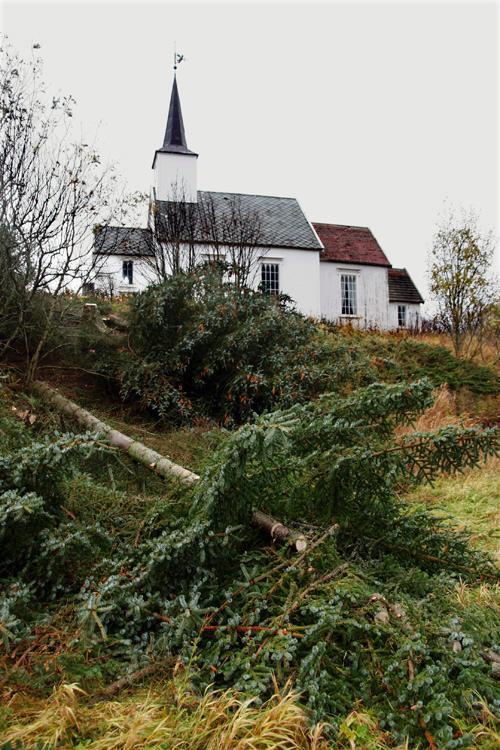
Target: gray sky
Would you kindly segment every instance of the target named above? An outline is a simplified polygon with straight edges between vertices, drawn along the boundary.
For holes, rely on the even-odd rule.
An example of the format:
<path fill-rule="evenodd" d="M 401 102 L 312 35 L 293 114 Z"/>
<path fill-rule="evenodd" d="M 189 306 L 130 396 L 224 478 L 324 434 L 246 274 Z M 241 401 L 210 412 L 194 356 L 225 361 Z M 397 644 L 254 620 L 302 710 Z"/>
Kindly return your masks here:
<path fill-rule="evenodd" d="M 42 2 L 3 2 L 2 27 L 20 53 L 28 54 L 32 43 L 40 42 L 48 87 L 74 94 L 87 139 L 98 130 L 98 143 L 104 156 L 116 162 L 130 189 L 149 191 L 153 151 L 161 145 L 170 95 L 174 41 L 188 60 L 179 67 L 178 80 L 189 148 L 198 152 L 198 188 L 297 197 L 310 220 L 370 226 L 394 266 L 405 266 L 425 294 L 425 261 L 444 200 L 479 211 L 483 228 L 498 230 L 498 8 L 496 3 L 411 2 L 233 3 L 67 2 L 56 4 Z"/>

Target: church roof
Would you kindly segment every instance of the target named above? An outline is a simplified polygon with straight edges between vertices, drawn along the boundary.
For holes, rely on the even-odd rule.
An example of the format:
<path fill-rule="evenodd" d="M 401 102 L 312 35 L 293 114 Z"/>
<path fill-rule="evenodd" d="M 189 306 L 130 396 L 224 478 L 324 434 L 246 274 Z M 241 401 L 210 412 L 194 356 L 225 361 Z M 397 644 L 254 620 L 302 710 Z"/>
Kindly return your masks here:
<path fill-rule="evenodd" d="M 325 248 L 320 257 L 320 261 L 333 262 L 342 262 L 365 265 L 373 265 L 390 267 L 390 263 L 371 231 L 368 227 L 363 227 L 333 224 L 313 223 L 313 226 Z"/>
<path fill-rule="evenodd" d="M 208 191 L 198 191 L 198 204 L 191 204 L 195 207 L 204 204 L 212 207 L 216 220 L 224 218 L 237 206 L 242 217 L 256 215 L 260 223 L 258 246 L 321 250 L 322 246 L 296 199 L 292 198 Z M 166 211 L 166 202 L 157 200 L 156 204 L 160 215 Z M 209 241 L 200 228 L 200 232 L 194 240 L 201 243 Z M 161 220 L 159 226 L 161 232 Z"/>
<path fill-rule="evenodd" d="M 187 144 L 177 83 L 175 75 L 174 77 L 169 108 L 167 123 L 162 147 L 155 152 L 155 159 L 157 153 L 173 153 L 197 156 L 194 152 L 187 148 Z"/>
<path fill-rule="evenodd" d="M 150 229 L 129 227 L 105 226 L 100 226 L 95 230 L 94 246 L 93 251 L 97 254 L 106 255 L 110 254 L 123 255 L 129 255 L 133 256 L 138 255 L 146 256 L 152 254 L 151 247 L 151 234 Z"/>
<path fill-rule="evenodd" d="M 424 302 L 424 301 L 414 283 L 405 268 L 401 269 L 391 268 L 388 271 L 389 302 L 402 302 L 419 304 Z"/>

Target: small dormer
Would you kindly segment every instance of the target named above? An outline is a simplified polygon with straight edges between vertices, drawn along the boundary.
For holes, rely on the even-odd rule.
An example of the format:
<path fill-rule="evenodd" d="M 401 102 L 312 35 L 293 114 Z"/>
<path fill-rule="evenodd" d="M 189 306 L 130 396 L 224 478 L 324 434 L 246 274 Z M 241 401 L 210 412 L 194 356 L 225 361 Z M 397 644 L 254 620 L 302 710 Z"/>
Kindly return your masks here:
<path fill-rule="evenodd" d="M 176 78 L 175 73 L 172 90 L 166 129 L 162 147 L 155 152 L 153 163 L 155 199 L 165 201 L 178 201 L 197 202 L 197 162 L 198 154 L 188 149 L 186 139 Z"/>

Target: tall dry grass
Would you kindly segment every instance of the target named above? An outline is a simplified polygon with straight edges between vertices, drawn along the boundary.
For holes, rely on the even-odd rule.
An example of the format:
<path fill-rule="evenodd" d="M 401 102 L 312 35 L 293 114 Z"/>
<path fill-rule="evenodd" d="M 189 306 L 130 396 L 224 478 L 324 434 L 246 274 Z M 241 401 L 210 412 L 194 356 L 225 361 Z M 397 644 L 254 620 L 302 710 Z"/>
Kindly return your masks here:
<path fill-rule="evenodd" d="M 39 701 L 23 708 L 18 699 L 12 703 L 18 721 L 10 727 L 2 741 L 47 750 L 57 744 L 58 749 L 85 746 L 86 750 L 139 750 L 143 748 L 159 748 L 173 750 L 325 750 L 328 746 L 321 724 L 311 728 L 298 696 L 289 686 L 281 692 L 275 685 L 275 694 L 260 706 L 255 699 L 244 699 L 233 691 L 207 691 L 201 699 L 196 698 L 184 681 L 137 693 L 120 701 L 104 702 L 90 705 L 83 699 L 83 692 L 75 685 L 63 685 L 56 689 L 45 706 Z"/>
<path fill-rule="evenodd" d="M 463 355 L 480 364 L 486 364 L 494 367 L 498 367 L 499 361 L 499 343 L 493 331 L 491 335 L 480 340 L 473 340 L 467 350 Z M 418 340 L 428 344 L 442 346 L 454 353 L 454 349 L 452 341 L 449 335 L 445 333 L 429 332 L 418 332 L 409 334 Z"/>
<path fill-rule="evenodd" d="M 399 427 L 396 431 L 396 435 L 404 435 L 416 431 L 421 432 L 434 431 L 450 425 L 471 426 L 475 420 L 469 415 L 463 413 L 459 413 L 457 406 L 457 396 L 448 388 L 445 383 L 434 390 L 434 403 L 412 425 Z"/>

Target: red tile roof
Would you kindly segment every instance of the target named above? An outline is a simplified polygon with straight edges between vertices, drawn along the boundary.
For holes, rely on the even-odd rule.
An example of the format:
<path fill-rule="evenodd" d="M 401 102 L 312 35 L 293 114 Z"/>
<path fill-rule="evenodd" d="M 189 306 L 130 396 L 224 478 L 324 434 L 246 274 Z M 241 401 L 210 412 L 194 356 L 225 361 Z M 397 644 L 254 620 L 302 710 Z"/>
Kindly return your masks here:
<path fill-rule="evenodd" d="M 324 261 L 345 262 L 358 264 L 390 267 L 391 265 L 369 228 L 334 224 L 314 223 L 312 224 L 325 248 L 320 255 L 320 260 Z"/>

